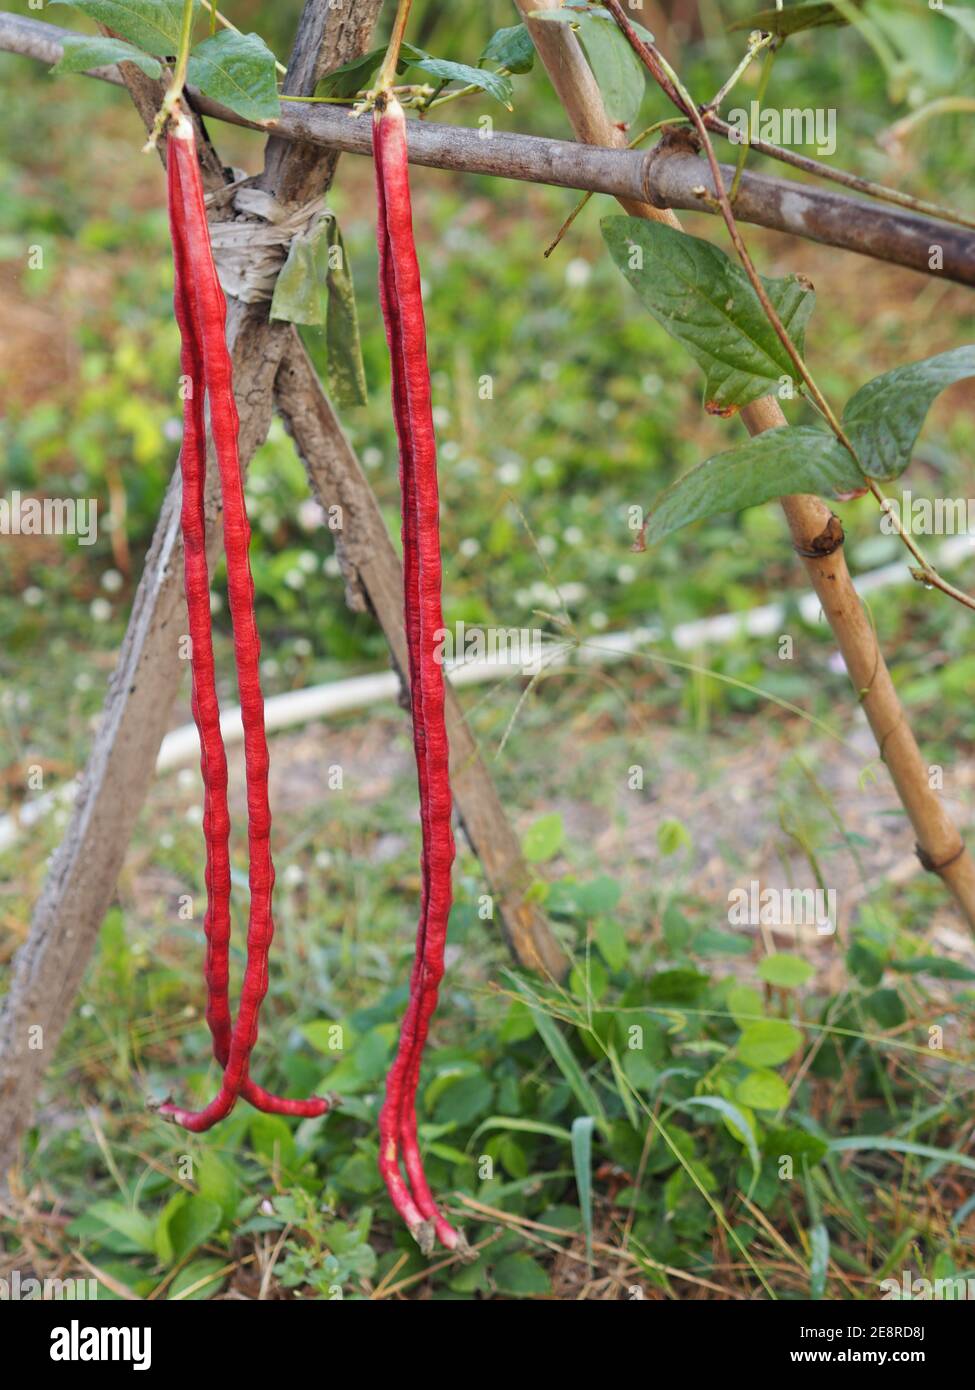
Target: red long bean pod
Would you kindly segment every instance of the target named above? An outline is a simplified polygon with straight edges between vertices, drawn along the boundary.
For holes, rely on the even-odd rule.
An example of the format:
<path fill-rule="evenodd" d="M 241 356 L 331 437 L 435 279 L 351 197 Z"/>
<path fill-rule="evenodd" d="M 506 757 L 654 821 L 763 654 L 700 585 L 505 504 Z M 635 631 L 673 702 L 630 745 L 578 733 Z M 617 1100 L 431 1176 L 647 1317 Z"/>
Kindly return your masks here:
<path fill-rule="evenodd" d="M 433 1231 L 447 1248 L 456 1248 L 464 1238 L 441 1214 L 428 1188 L 417 1141 L 415 1104 L 422 1054 L 442 979 L 454 852 L 442 667 L 436 658 L 437 634 L 442 628 L 439 510 L 436 455 L 419 272 L 413 237 L 404 112 L 394 97 L 377 110 L 373 130 L 377 183 L 380 294 L 392 364 L 392 401 L 399 444 L 403 519 L 405 621 L 409 653 L 413 734 L 421 806 L 422 854 L 421 908 L 408 1006 L 402 1024 L 398 1050 L 387 1079 L 386 1097 L 380 1115 L 380 1169 L 395 1206 L 423 1248 L 431 1247 Z M 405 1183 L 398 1164 L 401 1150 L 410 1184 Z"/>
<path fill-rule="evenodd" d="M 182 520 L 188 541 L 185 575 L 193 654 L 194 714 L 199 728 L 205 788 L 204 823 L 207 839 L 208 1017 L 217 1059 L 224 1067 L 224 1079 L 217 1097 L 198 1113 L 167 1104 L 159 1112 L 194 1132 L 207 1129 L 230 1112 L 240 1094 L 261 1110 L 300 1116 L 322 1115 L 329 1107 L 327 1099 L 294 1100 L 274 1096 L 249 1078 L 249 1058 L 257 1038 L 259 1010 L 268 986 L 268 954 L 273 934 L 271 902 L 274 879 L 269 840 L 268 757 L 259 674 L 260 647 L 253 607 L 254 592 L 248 554 L 250 538 L 237 447 L 239 425 L 232 387 L 232 370 L 225 337 L 226 304 L 214 268 L 192 126 L 181 117 L 168 142 L 170 216 L 176 268 L 176 312 L 183 340 L 181 363 L 195 387 L 184 407 L 186 438 L 181 456 L 184 484 Z M 231 1031 L 227 994 L 230 925 L 229 821 L 226 762 L 219 726 L 210 623 L 203 504 L 206 452 L 202 397 L 205 381 L 224 506 L 224 537 L 247 770 L 251 901 L 245 974 L 237 1023 Z"/>

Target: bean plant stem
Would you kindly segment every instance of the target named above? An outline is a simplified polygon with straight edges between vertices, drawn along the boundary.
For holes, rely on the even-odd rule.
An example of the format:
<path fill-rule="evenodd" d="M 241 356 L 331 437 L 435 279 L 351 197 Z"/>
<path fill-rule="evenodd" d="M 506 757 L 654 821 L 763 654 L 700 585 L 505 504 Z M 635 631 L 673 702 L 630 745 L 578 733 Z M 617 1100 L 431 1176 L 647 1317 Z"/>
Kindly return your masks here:
<path fill-rule="evenodd" d="M 606 6 L 637 55 L 652 74 L 660 72 L 676 93 L 695 126 L 708 162 L 720 211 L 738 256 L 766 316 L 810 394 L 810 399 L 823 416 L 837 440 L 860 465 L 855 448 L 781 321 L 745 244 L 735 218 L 711 140 L 701 113 L 676 72 L 658 50 L 637 33 L 624 12 L 619 0 L 606 0 Z M 894 517 L 896 533 L 920 566 L 921 574 L 914 576 L 967 607 L 975 609 L 975 599 L 959 590 L 940 576 L 891 510 L 887 512 Z M 864 473 L 865 486 L 883 507 L 883 497 L 876 483 Z"/>

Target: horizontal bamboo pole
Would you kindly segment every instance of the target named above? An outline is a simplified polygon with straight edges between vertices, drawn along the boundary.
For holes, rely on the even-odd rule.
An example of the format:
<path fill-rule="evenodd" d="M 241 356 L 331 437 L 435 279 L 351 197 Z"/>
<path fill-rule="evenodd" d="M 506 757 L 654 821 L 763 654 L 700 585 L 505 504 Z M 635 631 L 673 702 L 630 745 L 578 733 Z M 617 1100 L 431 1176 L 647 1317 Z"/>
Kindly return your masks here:
<path fill-rule="evenodd" d="M 713 213 L 711 176 L 706 163 L 692 153 L 664 145 L 647 152 L 497 131 L 490 132 L 423 121 L 408 123 L 409 160 L 416 165 L 609 194 L 627 205 L 635 203 Z M 883 206 L 792 180 L 745 172 L 735 203 L 736 217 L 742 221 L 833 246 L 975 288 L 975 232 L 903 209 Z M 239 126 L 266 131 L 281 139 L 371 157 L 371 127 L 367 118 L 354 118 L 346 108 L 285 103 L 280 119 L 259 127 L 190 87 L 191 102 L 201 113 Z M 62 28 L 0 11 L 0 49 L 53 64 L 61 56 Z M 87 75 L 121 85 L 117 68 L 100 68 Z M 933 247 L 940 248 L 940 266 L 934 271 L 931 265 Z M 734 170 L 722 168 L 729 184 Z"/>

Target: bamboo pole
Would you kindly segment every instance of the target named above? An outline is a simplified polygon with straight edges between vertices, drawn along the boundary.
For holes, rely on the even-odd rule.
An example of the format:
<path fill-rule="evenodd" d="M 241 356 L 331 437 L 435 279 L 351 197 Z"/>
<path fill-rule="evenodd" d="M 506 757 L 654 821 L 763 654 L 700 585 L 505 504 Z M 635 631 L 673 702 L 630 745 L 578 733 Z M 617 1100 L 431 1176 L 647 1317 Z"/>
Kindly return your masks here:
<path fill-rule="evenodd" d="M 625 207 L 679 208 L 714 214 L 710 171 L 698 156 L 665 143 L 648 152 L 599 145 L 555 140 L 495 130 L 487 140 L 481 131 L 422 120 L 408 123 L 408 155 L 412 164 L 603 193 L 618 197 Z M 975 287 L 975 231 L 911 211 L 886 207 L 807 184 L 746 171 L 734 204 L 738 220 L 816 241 L 958 283 Z M 190 88 L 192 104 L 199 113 L 252 129 L 271 131 L 278 147 L 297 141 L 319 148 L 372 157 L 369 120 L 352 118 L 347 108 L 284 103 L 280 119 L 262 128 Z M 0 49 L 52 63 L 60 56 L 62 28 L 0 12 Z M 103 68 L 88 74 L 116 84 L 124 81 L 116 68 Z M 941 265 L 935 272 L 929 263 L 932 244 L 941 247 Z M 721 166 L 728 184 L 734 175 L 731 166 Z"/>
<path fill-rule="evenodd" d="M 929 774 L 897 694 L 867 614 L 855 590 L 844 558 L 842 525 L 819 497 L 793 494 L 781 499 L 794 547 L 802 559 L 835 636 L 849 674 L 914 833 L 918 856 L 924 868 L 939 874 L 971 929 L 975 933 L 975 863 L 937 793 L 931 788 Z M 578 140 L 620 147 L 627 137 L 607 118 L 601 93 L 580 46 L 568 25 L 530 19 L 536 0 L 515 0 Z M 767 396 L 742 410 L 742 418 L 751 435 L 788 424 L 776 399 Z M 620 198 L 627 212 L 680 229 L 680 223 L 672 211 Z"/>

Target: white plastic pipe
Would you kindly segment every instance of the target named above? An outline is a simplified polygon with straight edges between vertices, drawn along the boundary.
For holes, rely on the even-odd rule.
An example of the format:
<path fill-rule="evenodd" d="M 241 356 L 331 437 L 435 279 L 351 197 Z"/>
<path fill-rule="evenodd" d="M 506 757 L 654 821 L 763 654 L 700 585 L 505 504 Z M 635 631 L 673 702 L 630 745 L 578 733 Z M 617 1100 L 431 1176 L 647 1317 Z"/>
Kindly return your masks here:
<path fill-rule="evenodd" d="M 365 708 L 398 697 L 400 679 L 394 671 L 387 671 L 292 691 L 266 700 L 265 719 L 268 733 Z M 785 603 L 771 603 L 737 613 L 727 613 L 678 625 L 671 634 L 671 645 L 682 651 L 695 651 L 704 646 L 729 642 L 739 635 L 765 637 L 778 632 L 787 612 Z M 598 664 L 621 660 L 645 647 L 661 643 L 665 635 L 661 628 L 644 627 L 591 639 L 583 643 L 555 642 L 543 645 L 540 666 L 553 670 L 569 661 Z M 22 831 L 31 828 L 60 804 L 67 804 L 76 794 L 78 779 L 23 804 L 18 817 L 0 817 L 0 853 L 13 845 Z M 453 687 L 471 686 L 507 675 L 529 676 L 534 670 L 505 654 L 476 660 L 448 663 L 446 667 Z M 190 722 L 170 732 L 163 738 L 155 768 L 158 775 L 195 762 L 200 755 L 196 726 Z M 900 561 L 863 574 L 853 582 L 861 595 L 912 581 Z M 942 543 L 936 561 L 943 568 L 975 555 L 975 536 L 959 536 Z M 227 747 L 243 742 L 243 732 L 239 707 L 233 706 L 221 714 L 221 730 Z M 816 623 L 821 609 L 815 592 L 806 592 L 799 600 L 798 609 L 805 622 Z"/>

